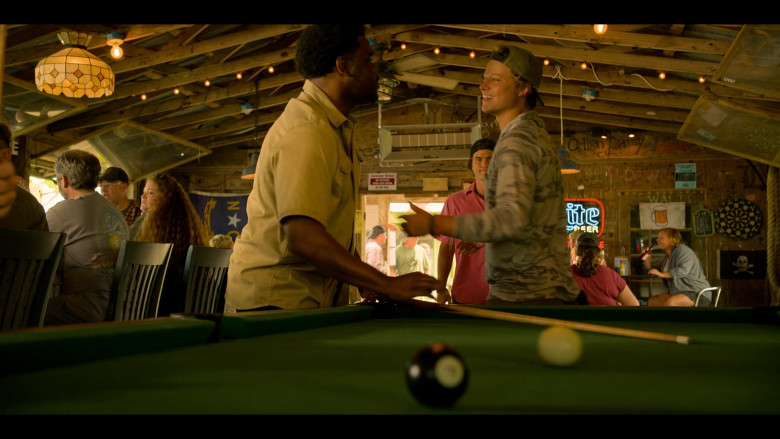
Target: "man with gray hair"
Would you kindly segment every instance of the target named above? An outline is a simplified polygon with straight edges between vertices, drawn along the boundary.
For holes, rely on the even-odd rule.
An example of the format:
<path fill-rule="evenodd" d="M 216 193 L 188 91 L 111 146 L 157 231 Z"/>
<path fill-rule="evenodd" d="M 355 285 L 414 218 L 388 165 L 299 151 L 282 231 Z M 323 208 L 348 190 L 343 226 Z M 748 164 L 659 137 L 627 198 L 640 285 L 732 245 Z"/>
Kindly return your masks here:
<path fill-rule="evenodd" d="M 55 177 L 61 194 L 65 200 L 52 207 L 46 214 L 51 232 L 63 232 L 67 234 L 62 261 L 58 270 L 58 278 L 61 283 L 61 294 L 51 298 L 48 304 L 44 325 L 51 325 L 105 321 L 106 317 L 113 274 L 121 242 L 128 239 L 128 226 L 119 210 L 108 200 L 95 191 L 99 179 L 101 168 L 98 158 L 87 152 L 79 150 L 70 150 L 62 153 L 54 163 Z"/>

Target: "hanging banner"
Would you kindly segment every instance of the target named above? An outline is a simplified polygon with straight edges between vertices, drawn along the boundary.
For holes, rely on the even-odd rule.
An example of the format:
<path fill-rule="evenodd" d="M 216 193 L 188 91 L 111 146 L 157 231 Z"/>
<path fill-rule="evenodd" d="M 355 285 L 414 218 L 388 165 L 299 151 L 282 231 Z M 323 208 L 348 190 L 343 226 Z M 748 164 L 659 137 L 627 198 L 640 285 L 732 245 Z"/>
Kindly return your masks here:
<path fill-rule="evenodd" d="M 248 194 L 233 194 L 211 193 L 193 191 L 188 194 L 195 208 L 205 225 L 212 235 L 222 234 L 230 237 L 235 241 L 240 234 L 247 221 L 246 204 L 247 204 Z"/>
<path fill-rule="evenodd" d="M 671 202 L 669 203 L 639 203 L 640 229 L 657 230 L 665 228 L 670 228 L 681 229 L 685 228 L 685 202 Z"/>

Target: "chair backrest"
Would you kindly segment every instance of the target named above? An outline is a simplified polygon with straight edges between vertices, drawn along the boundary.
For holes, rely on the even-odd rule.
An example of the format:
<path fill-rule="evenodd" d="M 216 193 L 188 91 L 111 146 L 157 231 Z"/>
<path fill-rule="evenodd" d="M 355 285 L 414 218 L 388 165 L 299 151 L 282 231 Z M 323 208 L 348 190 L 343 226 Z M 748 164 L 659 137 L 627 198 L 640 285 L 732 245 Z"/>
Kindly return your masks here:
<path fill-rule="evenodd" d="M 717 286 L 711 287 L 703 289 L 697 294 L 694 306 L 699 306 L 700 299 L 705 292 L 711 292 L 711 302 L 710 306 L 717 307 L 717 305 L 722 287 Z"/>
<path fill-rule="evenodd" d="M 173 247 L 173 243 L 154 243 L 131 241 L 122 241 L 114 274 L 107 317 L 107 321 L 117 321 L 136 320 L 156 317 L 165 276 Z"/>
<path fill-rule="evenodd" d="M 48 301 L 51 295 L 52 287 L 58 265 L 62 256 L 66 233 L 56 233 L 8 229 L 0 229 L 0 330 L 42 326 Z"/>
<path fill-rule="evenodd" d="M 232 249 L 206 247 L 198 246 L 189 246 L 184 271 L 184 283 L 186 287 L 184 312 L 191 313 L 221 313 L 224 308 L 224 296 L 226 285 L 228 267 Z"/>

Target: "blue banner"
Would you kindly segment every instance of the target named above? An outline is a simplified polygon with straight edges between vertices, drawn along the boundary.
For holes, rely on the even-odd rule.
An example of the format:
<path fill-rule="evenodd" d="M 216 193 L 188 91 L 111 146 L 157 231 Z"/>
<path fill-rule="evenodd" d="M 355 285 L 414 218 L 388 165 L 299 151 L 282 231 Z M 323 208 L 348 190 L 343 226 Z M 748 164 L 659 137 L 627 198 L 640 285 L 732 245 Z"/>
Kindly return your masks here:
<path fill-rule="evenodd" d="M 190 198 L 196 210 L 203 221 L 207 229 L 214 235 L 221 234 L 230 236 L 234 242 L 241 232 L 247 221 L 246 205 L 247 205 L 248 194 L 232 194 L 210 193 L 193 191 L 189 193 Z"/>

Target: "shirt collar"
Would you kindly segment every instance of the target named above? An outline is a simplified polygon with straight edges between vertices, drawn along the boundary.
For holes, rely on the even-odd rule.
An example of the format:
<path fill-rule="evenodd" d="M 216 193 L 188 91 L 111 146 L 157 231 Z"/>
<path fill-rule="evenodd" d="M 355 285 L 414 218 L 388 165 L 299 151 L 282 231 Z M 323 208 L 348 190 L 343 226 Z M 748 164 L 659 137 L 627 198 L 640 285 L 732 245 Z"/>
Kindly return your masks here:
<path fill-rule="evenodd" d="M 303 87 L 303 93 L 309 96 L 321 105 L 325 115 L 333 126 L 339 127 L 346 122 L 348 122 L 347 128 L 356 122 L 351 118 L 344 115 L 337 109 L 325 92 L 321 90 L 318 86 L 309 80 L 305 80 Z"/>

